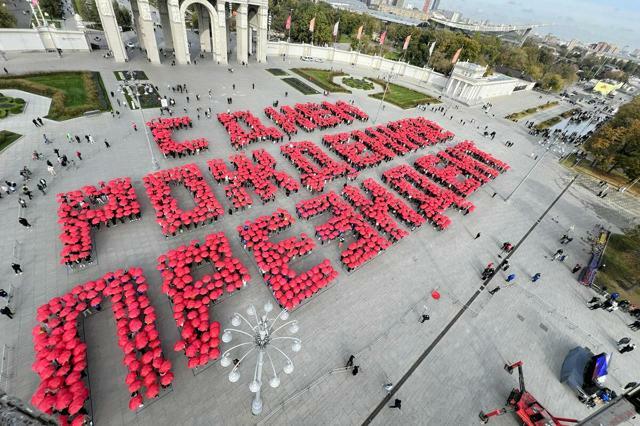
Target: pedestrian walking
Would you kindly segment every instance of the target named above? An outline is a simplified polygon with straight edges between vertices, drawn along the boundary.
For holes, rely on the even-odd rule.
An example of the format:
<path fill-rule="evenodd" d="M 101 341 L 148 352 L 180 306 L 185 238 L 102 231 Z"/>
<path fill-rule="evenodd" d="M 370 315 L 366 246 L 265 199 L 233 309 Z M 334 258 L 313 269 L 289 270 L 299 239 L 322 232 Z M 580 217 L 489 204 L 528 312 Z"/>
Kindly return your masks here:
<path fill-rule="evenodd" d="M 9 295 L 5 290 L 0 288 L 0 298 L 5 298 L 9 299 Z"/>
<path fill-rule="evenodd" d="M 92 144 L 96 143 L 95 142 L 95 141 L 94 137 L 90 134 L 88 136 L 88 142 Z"/>
<path fill-rule="evenodd" d="M 132 122 L 131 125 L 132 123 L 132 127 L 134 131 L 137 131 L 138 130 L 137 127 L 136 123 Z"/>
<path fill-rule="evenodd" d="M 478 232 L 475 237 L 474 239 L 476 239 L 480 238 L 481 234 L 482 233 Z"/>
<path fill-rule="evenodd" d="M 636 330 L 640 329 L 640 320 L 636 320 L 631 324 L 627 325 L 634 331 L 638 331 Z"/>
<path fill-rule="evenodd" d="M 353 367 L 354 363 L 355 357 L 354 355 L 350 355 L 346 364 L 346 367 Z"/>
<path fill-rule="evenodd" d="M 516 276 L 515 274 L 511 274 L 507 276 L 506 281 L 507 282 L 511 282 L 515 280 Z"/>
<path fill-rule="evenodd" d="M 6 306 L 0 309 L 0 313 L 8 317 L 9 319 L 13 319 L 14 312 L 12 312 L 8 306 Z"/>
<path fill-rule="evenodd" d="M 537 282 L 541 277 L 541 273 L 537 273 L 533 275 L 531 279 L 533 283 L 534 282 Z"/>
<path fill-rule="evenodd" d="M 490 295 L 494 295 L 496 293 L 500 290 L 500 287 L 498 286 L 488 292 Z"/>
<path fill-rule="evenodd" d="M 388 393 L 392 391 L 394 386 L 392 383 L 388 383 L 383 385 L 383 389 Z"/>
<path fill-rule="evenodd" d="M 568 255 L 566 254 L 562 254 L 559 258 L 558 260 L 561 262 L 564 262 L 568 257 Z"/>
<path fill-rule="evenodd" d="M 43 126 L 44 125 L 43 120 L 39 117 L 37 117 L 37 122 L 41 125 L 39 126 Z"/>
<path fill-rule="evenodd" d="M 582 269 L 582 266 L 580 264 L 576 264 L 572 270 L 572 273 L 575 273 Z"/>
<path fill-rule="evenodd" d="M 24 199 L 20 197 L 18 200 L 19 204 L 22 208 L 27 208 L 27 204 L 25 200 Z"/>
<path fill-rule="evenodd" d="M 44 196 L 45 194 L 46 196 L 46 192 L 45 188 L 47 187 L 43 186 L 40 182 L 37 185 L 38 190 L 40 190 Z"/>
<path fill-rule="evenodd" d="M 421 324 L 425 322 L 426 321 L 430 320 L 430 316 L 427 314 L 422 314 L 420 319 L 419 321 Z"/>
<path fill-rule="evenodd" d="M 52 141 L 48 139 L 47 135 L 45 134 L 43 134 L 43 140 L 45 144 L 49 144 L 53 142 Z"/>
<path fill-rule="evenodd" d="M 78 159 L 82 161 L 83 159 L 82 160 L 82 155 L 80 151 L 76 151 L 76 155 Z"/>
<path fill-rule="evenodd" d="M 33 196 L 31 190 L 29 189 L 27 185 L 23 185 L 21 190 L 24 195 L 28 196 L 29 200 L 32 200 Z"/>
<path fill-rule="evenodd" d="M 47 168 L 48 172 L 53 176 L 56 176 L 57 174 L 52 164 L 50 165 L 48 165 Z"/>
<path fill-rule="evenodd" d="M 554 254 L 551 259 L 551 261 L 557 260 L 563 253 L 564 252 L 563 249 L 558 249 Z"/>
<path fill-rule="evenodd" d="M 21 275 L 23 272 L 22 268 L 21 270 L 21 265 L 16 263 L 12 263 L 11 266 L 16 276 L 17 275 Z"/>
<path fill-rule="evenodd" d="M 396 398 L 393 405 L 389 406 L 389 408 L 398 408 L 400 411 L 401 407 L 401 400 L 397 398 Z"/>
<path fill-rule="evenodd" d="M 627 344 L 619 349 L 619 353 L 623 353 L 630 352 L 634 350 L 636 346 L 635 344 Z"/>
<path fill-rule="evenodd" d="M 352 375 L 355 376 L 358 374 L 359 370 L 359 366 L 357 365 L 355 365 L 352 369 Z"/>
<path fill-rule="evenodd" d="M 18 220 L 21 225 L 27 228 L 30 228 L 32 226 L 28 221 L 26 218 L 21 217 L 20 216 Z"/>
<path fill-rule="evenodd" d="M 34 118 L 32 121 L 32 122 L 36 127 L 40 127 L 40 126 L 36 119 Z"/>
<path fill-rule="evenodd" d="M 506 272 L 509 269 L 510 265 L 509 261 L 507 260 L 506 259 L 503 263 L 502 268 L 502 270 Z"/>
<path fill-rule="evenodd" d="M 111 146 L 105 137 L 104 143 L 107 149 L 109 149 Z"/>

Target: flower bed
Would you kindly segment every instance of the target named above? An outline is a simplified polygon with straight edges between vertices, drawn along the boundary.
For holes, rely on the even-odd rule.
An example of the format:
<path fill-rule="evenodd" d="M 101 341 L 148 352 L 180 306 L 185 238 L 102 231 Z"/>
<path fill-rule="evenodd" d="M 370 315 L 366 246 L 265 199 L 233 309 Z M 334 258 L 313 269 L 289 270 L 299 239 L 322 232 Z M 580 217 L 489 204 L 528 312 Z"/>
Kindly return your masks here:
<path fill-rule="evenodd" d="M 143 405 L 144 398 L 151 399 L 159 396 L 160 388 L 169 386 L 173 380 L 170 361 L 163 356 L 159 334 L 155 323 L 156 313 L 147 295 L 148 286 L 142 268 L 131 268 L 108 273 L 101 278 L 76 286 L 64 296 L 54 298 L 37 309 L 37 324 L 32 330 L 36 360 L 32 368 L 40 378 L 40 383 L 31 400 L 33 405 L 47 414 L 56 415 L 60 424 L 85 425 L 89 393 L 84 377 L 87 372 L 87 345 L 80 337 L 78 320 L 85 313 L 100 309 L 104 296 L 108 296 L 112 302 L 112 311 L 116 320 L 118 344 L 124 353 L 123 362 L 128 371 L 125 382 L 131 395 L 128 407 L 134 411 Z"/>
<path fill-rule="evenodd" d="M 313 240 L 303 233 L 298 238 L 292 237 L 276 243 L 269 241 L 269 235 L 288 228 L 294 223 L 293 217 L 285 210 L 279 209 L 270 216 L 261 216 L 252 222 L 248 221 L 237 228 L 242 244 L 248 251 L 252 251 L 259 269 L 266 283 L 270 286 L 277 301 L 282 308 L 291 310 L 326 286 L 337 277 L 337 273 L 326 259 L 309 270 L 302 273 L 298 273 L 290 267 L 289 263 L 298 257 L 303 256 L 311 252 L 315 245 Z"/>
<path fill-rule="evenodd" d="M 71 267 L 85 263 L 90 262 L 93 245 L 91 237 L 91 230 L 100 228 L 103 223 L 108 227 L 127 220 L 133 220 L 141 217 L 141 210 L 130 178 L 113 179 L 107 183 L 100 182 L 100 189 L 93 186 L 84 186 L 79 190 L 57 194 L 58 207 L 58 222 L 63 227 L 60 236 L 63 246 L 60 263 Z"/>
<path fill-rule="evenodd" d="M 171 299 L 174 318 L 180 331 L 180 338 L 173 347 L 176 352 L 184 352 L 188 360 L 188 369 L 203 366 L 219 357 L 219 339 L 220 325 L 218 321 L 210 322 L 209 310 L 211 304 L 221 297 L 224 292 L 231 293 L 243 287 L 250 279 L 247 269 L 237 258 L 233 257 L 229 243 L 224 233 L 215 233 L 207 236 L 204 245 L 196 240 L 187 245 L 183 245 L 166 253 L 158 258 L 158 269 L 163 277 L 162 292 Z M 197 281 L 193 279 L 192 268 L 209 263 L 213 269 L 213 273 L 205 275 Z"/>
<path fill-rule="evenodd" d="M 204 138 L 177 142 L 172 137 L 175 130 L 190 128 L 192 127 L 192 122 L 189 116 L 182 116 L 184 117 L 158 118 L 145 124 L 150 128 L 154 140 L 158 145 L 165 158 L 167 155 L 174 158 L 189 155 L 199 154 L 201 150 L 208 149 L 208 141 Z"/>
<path fill-rule="evenodd" d="M 341 261 L 348 271 L 354 270 L 373 258 L 392 244 L 381 236 L 366 222 L 362 216 L 354 211 L 352 207 L 333 192 L 329 192 L 308 200 L 301 201 L 296 206 L 296 213 L 305 220 L 328 211 L 333 215 L 328 221 L 316 227 L 316 237 L 323 242 L 343 238 L 344 233 L 352 231 L 356 236 L 356 241 L 350 244 L 341 254 Z"/>
<path fill-rule="evenodd" d="M 243 148 L 249 144 L 260 140 L 282 141 L 283 137 L 282 133 L 276 127 L 265 127 L 262 122 L 249 111 L 237 111 L 232 113 L 219 113 L 217 116 L 219 121 L 225 128 L 229 134 L 231 143 L 235 149 L 239 149 Z M 240 124 L 242 121 L 250 130 L 246 132 Z"/>
<path fill-rule="evenodd" d="M 221 205 L 215 197 L 207 183 L 205 182 L 201 172 L 195 164 L 189 164 L 175 168 L 164 170 L 146 175 L 143 180 L 148 196 L 156 211 L 157 222 L 161 225 L 164 236 L 175 236 L 177 232 L 181 232 L 215 220 L 224 213 Z M 178 207 L 178 202 L 171 194 L 171 189 L 169 185 L 179 183 L 184 185 L 194 196 L 195 208 L 189 211 L 184 211 Z"/>
<path fill-rule="evenodd" d="M 347 164 L 335 161 L 324 152 L 323 150 L 313 143 L 308 141 L 302 141 L 281 146 L 281 151 L 284 156 L 289 159 L 292 163 L 301 173 L 301 181 L 306 188 L 313 192 L 321 192 L 328 181 L 345 176 L 351 178 L 355 178 L 358 173 Z M 307 158 L 308 156 L 320 166 L 319 167 Z"/>
<path fill-rule="evenodd" d="M 276 163 L 275 159 L 264 150 L 256 150 L 252 152 L 253 162 L 243 154 L 234 155 L 230 158 L 235 167 L 235 171 L 230 171 L 222 159 L 214 159 L 207 162 L 210 170 L 215 180 L 220 183 L 226 182 L 225 193 L 232 202 L 235 209 L 243 209 L 254 204 L 245 187 L 252 186 L 257 194 L 264 203 L 274 200 L 278 187 L 284 190 L 287 196 L 292 192 L 297 192 L 300 187 L 297 181 L 286 173 L 275 169 Z"/>

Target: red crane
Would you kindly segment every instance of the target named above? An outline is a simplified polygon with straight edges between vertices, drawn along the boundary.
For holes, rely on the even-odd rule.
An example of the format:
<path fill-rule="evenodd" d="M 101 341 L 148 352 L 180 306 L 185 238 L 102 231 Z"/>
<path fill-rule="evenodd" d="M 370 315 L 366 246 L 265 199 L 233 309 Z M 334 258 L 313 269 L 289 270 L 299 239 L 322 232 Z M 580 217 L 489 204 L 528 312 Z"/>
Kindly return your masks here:
<path fill-rule="evenodd" d="M 522 366 L 524 361 L 519 361 L 511 365 L 506 364 L 504 368 L 510 375 L 517 366 L 519 377 L 519 388 L 514 388 L 511 392 L 504 407 L 499 409 L 495 409 L 486 413 L 481 411 L 479 417 L 483 423 L 487 423 L 491 417 L 496 417 L 511 412 L 515 412 L 522 421 L 525 426 L 547 426 L 551 425 L 558 426 L 566 426 L 567 423 L 576 423 L 579 421 L 575 419 L 562 418 L 553 416 L 548 410 L 541 405 L 533 395 L 526 390 L 525 386 Z"/>

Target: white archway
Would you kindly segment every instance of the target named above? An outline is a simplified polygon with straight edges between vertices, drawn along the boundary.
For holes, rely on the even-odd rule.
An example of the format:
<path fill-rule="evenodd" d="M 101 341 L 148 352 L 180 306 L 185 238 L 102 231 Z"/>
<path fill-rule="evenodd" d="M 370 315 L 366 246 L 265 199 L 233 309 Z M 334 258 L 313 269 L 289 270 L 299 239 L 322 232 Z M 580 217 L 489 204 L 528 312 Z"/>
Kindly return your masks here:
<path fill-rule="evenodd" d="M 204 0 L 186 0 L 179 5 L 180 16 L 183 22 L 182 28 L 183 34 L 183 40 L 187 43 L 186 25 L 184 25 L 185 14 L 188 8 L 193 5 L 202 5 L 209 13 L 211 27 L 212 51 L 213 59 L 219 63 L 223 64 L 227 63 L 226 23 L 225 18 L 224 2 L 218 0 L 216 9 L 210 2 Z M 188 46 L 185 46 L 187 58 L 187 62 L 191 62 Z"/>

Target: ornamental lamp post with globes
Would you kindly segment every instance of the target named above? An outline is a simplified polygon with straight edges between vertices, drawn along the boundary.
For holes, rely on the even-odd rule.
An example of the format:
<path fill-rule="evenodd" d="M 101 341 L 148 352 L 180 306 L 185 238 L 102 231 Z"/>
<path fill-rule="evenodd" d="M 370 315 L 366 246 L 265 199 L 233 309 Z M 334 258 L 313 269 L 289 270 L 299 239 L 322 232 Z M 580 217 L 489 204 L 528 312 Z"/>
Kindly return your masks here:
<path fill-rule="evenodd" d="M 234 328 L 225 328 L 222 335 L 222 341 L 227 344 L 233 340 L 233 333 L 249 337 L 248 341 L 242 342 L 228 349 L 222 354 L 220 362 L 223 367 L 227 367 L 234 363 L 233 367 L 228 376 L 230 382 L 237 382 L 240 377 L 239 368 L 251 353 L 255 351 L 257 355 L 253 378 L 249 386 L 250 391 L 255 394 L 251 407 L 253 415 L 261 415 L 263 405 L 261 397 L 262 376 L 265 357 L 269 362 L 274 376 L 268 381 L 271 387 L 276 388 L 281 384 L 277 373 L 273 359 L 269 350 L 272 349 L 278 352 L 286 361 L 283 370 L 285 374 L 291 374 L 294 369 L 293 361 L 284 351 L 273 343 L 279 340 L 288 340 L 292 341 L 291 351 L 296 352 L 301 351 L 301 338 L 277 335 L 278 332 L 288 326 L 288 332 L 293 335 L 299 331 L 297 320 L 288 321 L 289 313 L 283 309 L 275 318 L 269 318 L 269 314 L 273 311 L 273 305 L 269 302 L 264 305 L 264 313 L 259 316 L 253 304 L 247 308 L 247 317 L 235 312 L 230 322 Z M 237 348 L 250 347 L 237 361 L 232 361 L 230 354 Z M 278 320 L 282 323 L 275 327 Z M 245 330 L 239 329 L 242 325 Z"/>

